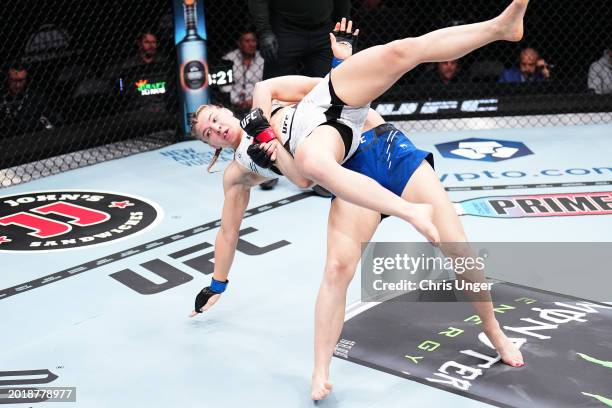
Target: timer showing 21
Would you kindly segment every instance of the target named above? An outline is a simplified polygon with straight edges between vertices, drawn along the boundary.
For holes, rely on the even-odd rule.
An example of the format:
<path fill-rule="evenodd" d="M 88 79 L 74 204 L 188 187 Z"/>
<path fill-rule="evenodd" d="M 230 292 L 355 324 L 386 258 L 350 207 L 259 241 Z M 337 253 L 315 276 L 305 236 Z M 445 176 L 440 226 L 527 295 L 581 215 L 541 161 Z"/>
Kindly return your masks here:
<path fill-rule="evenodd" d="M 208 76 L 208 81 L 210 86 L 222 86 L 231 84 L 234 82 L 233 77 L 233 71 L 231 62 L 227 61 L 230 63 L 223 63 L 210 68 Z"/>

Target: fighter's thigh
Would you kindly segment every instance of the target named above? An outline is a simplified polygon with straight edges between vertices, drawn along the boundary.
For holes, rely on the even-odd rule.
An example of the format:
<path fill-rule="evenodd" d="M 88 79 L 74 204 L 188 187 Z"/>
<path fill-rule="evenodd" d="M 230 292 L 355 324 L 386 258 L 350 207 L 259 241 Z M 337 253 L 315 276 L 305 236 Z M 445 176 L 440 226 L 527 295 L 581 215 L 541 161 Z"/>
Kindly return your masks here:
<path fill-rule="evenodd" d="M 328 219 L 327 246 L 327 261 L 328 267 L 339 269 L 349 268 L 352 275 L 361 255 L 361 244 L 370 240 L 380 222 L 380 214 L 374 211 L 360 207 L 337 198 L 332 201 Z"/>
<path fill-rule="evenodd" d="M 310 135 L 300 142 L 295 152 L 295 156 L 296 164 L 301 168 L 316 166 L 331 159 L 338 163 L 342 161 L 345 151 L 344 143 L 339 133 L 334 127 L 323 125 L 314 129 Z"/>
<path fill-rule="evenodd" d="M 401 197 L 408 201 L 419 203 L 428 203 L 434 206 L 434 223 L 438 229 L 442 242 L 462 242 L 466 240 L 466 235 L 460 220 L 448 195 L 441 183 L 437 175 L 428 162 L 423 161 L 411 177 L 404 189 Z"/>

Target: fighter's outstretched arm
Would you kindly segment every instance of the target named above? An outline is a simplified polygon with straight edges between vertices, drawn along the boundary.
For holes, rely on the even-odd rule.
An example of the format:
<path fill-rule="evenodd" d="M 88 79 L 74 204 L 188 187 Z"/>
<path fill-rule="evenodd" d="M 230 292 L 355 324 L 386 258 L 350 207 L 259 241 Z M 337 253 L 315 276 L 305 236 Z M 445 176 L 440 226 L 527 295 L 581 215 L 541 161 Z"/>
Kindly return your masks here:
<path fill-rule="evenodd" d="M 241 167 L 237 162 L 233 161 L 225 170 L 223 180 L 224 200 L 220 227 L 216 235 L 214 256 L 215 264 L 211 284 L 200 291 L 196 298 L 194 309 L 190 317 L 207 310 L 214 305 L 227 286 L 229 272 L 234 258 L 239 235 L 240 226 L 249 201 L 251 187 L 262 182 L 265 178 L 249 172 Z"/>

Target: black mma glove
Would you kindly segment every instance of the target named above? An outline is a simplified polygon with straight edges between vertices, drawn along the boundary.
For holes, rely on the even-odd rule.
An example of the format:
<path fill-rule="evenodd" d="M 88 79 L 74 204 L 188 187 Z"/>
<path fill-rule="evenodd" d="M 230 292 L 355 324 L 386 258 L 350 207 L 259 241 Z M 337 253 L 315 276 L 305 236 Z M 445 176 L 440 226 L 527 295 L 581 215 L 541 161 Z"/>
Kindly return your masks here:
<path fill-rule="evenodd" d="M 259 49 L 262 56 L 266 62 L 271 62 L 276 60 L 278 56 L 278 41 L 276 35 L 271 31 L 266 31 L 261 33 L 259 40 Z"/>
<path fill-rule="evenodd" d="M 333 31 L 333 35 L 336 37 L 336 41 L 340 43 L 348 43 L 352 48 L 354 55 L 357 51 L 358 35 L 355 35 L 355 30 L 351 33 L 347 33 L 346 29 L 344 30 L 337 30 Z"/>
<path fill-rule="evenodd" d="M 247 153 L 254 163 L 263 168 L 268 168 L 278 175 L 283 176 L 282 172 L 275 166 L 275 161 L 273 161 L 269 155 L 261 148 L 259 144 L 251 144 L 247 149 Z"/>
<path fill-rule="evenodd" d="M 268 121 L 263 114 L 263 111 L 259 108 L 253 108 L 240 122 L 240 126 L 247 134 L 255 139 L 253 143 L 265 143 L 275 139 L 275 134 Z"/>
<path fill-rule="evenodd" d="M 224 292 L 229 281 L 224 282 L 218 281 L 212 278 L 211 285 L 202 289 L 197 295 L 195 299 L 195 308 L 194 310 L 198 313 L 202 313 L 201 308 L 204 307 L 213 296 L 220 294 Z"/>
<path fill-rule="evenodd" d="M 267 153 L 264 149 L 261 148 L 259 144 L 251 144 L 247 149 L 247 153 L 249 156 L 257 166 L 268 169 L 272 167 L 275 163 Z"/>

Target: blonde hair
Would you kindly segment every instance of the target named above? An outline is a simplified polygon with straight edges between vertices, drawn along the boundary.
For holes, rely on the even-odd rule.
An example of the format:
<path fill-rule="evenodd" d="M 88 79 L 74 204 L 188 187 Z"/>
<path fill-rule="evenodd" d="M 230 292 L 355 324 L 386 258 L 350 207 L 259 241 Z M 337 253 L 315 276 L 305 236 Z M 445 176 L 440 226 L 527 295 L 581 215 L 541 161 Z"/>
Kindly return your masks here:
<path fill-rule="evenodd" d="M 196 129 L 198 115 L 207 107 L 214 107 L 221 108 L 220 106 L 207 104 L 204 104 L 198 107 L 190 121 L 190 136 L 193 138 L 202 140 L 205 143 L 209 144 L 207 141 L 203 140 L 202 135 L 199 135 Z M 210 173 L 214 165 L 218 159 L 222 151 L 222 148 L 216 148 L 214 155 L 207 167 L 207 172 Z"/>

